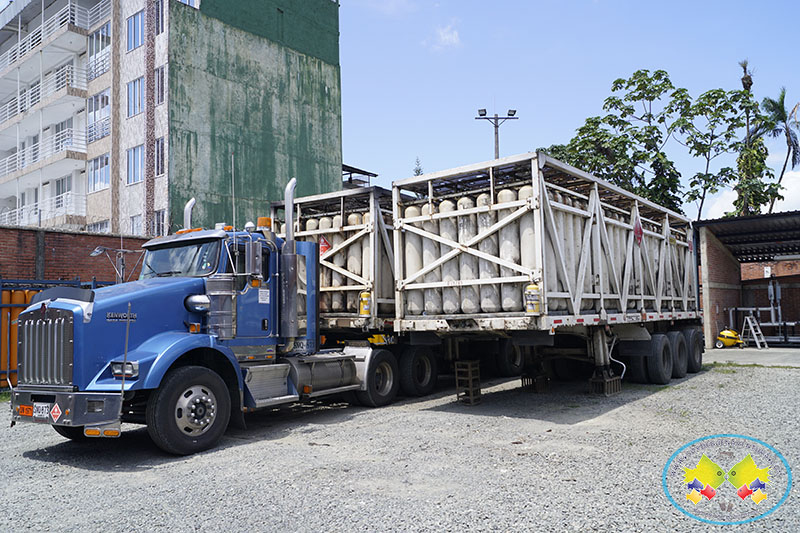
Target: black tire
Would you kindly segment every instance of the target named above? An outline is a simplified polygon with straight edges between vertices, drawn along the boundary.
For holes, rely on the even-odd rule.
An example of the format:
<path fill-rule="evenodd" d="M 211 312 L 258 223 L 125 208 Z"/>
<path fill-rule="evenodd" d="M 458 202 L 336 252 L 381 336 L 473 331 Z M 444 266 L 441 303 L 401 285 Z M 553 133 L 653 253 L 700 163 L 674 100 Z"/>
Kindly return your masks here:
<path fill-rule="evenodd" d="M 724 344 L 721 340 L 717 340 L 716 342 L 715 340 L 715 347 L 718 349 L 722 349 L 724 348 Z"/>
<path fill-rule="evenodd" d="M 704 344 L 702 332 L 699 328 L 687 328 L 683 330 L 686 341 L 688 357 L 687 369 L 689 373 L 698 373 L 702 368 L 702 360 L 704 349 Z"/>
<path fill-rule="evenodd" d="M 408 396 L 424 396 L 430 394 L 436 386 L 438 375 L 438 360 L 431 349 L 425 346 L 408 346 L 400 356 L 399 369 L 400 385 L 404 394 Z"/>
<path fill-rule="evenodd" d="M 214 447 L 218 442 L 227 428 L 230 417 L 231 403 L 228 388 L 220 376 L 208 368 L 196 366 L 178 367 L 167 373 L 158 389 L 151 394 L 146 408 L 146 420 L 148 432 L 156 445 L 164 451 L 177 455 L 188 455 Z"/>
<path fill-rule="evenodd" d="M 397 394 L 400 384 L 398 364 L 394 355 L 387 350 L 380 349 L 373 352 L 366 374 L 366 390 L 356 392 L 357 398 L 362 405 L 374 407 L 379 407 L 388 404 L 394 400 Z"/>
<path fill-rule="evenodd" d="M 627 358 L 628 365 L 625 378 L 634 383 L 642 383 L 644 384 L 649 383 L 647 368 L 647 356 L 631 356 Z"/>
<path fill-rule="evenodd" d="M 646 364 L 649 381 L 654 384 L 664 385 L 669 383 L 672 375 L 673 358 L 670 344 L 666 335 L 662 334 L 653 334 L 651 341 L 651 354 Z"/>
<path fill-rule="evenodd" d="M 525 364 L 525 358 L 519 346 L 515 346 L 510 339 L 501 339 L 499 342 L 497 357 L 497 367 L 499 375 L 503 377 L 516 377 L 522 374 Z"/>
<path fill-rule="evenodd" d="M 60 435 L 68 439 L 75 441 L 80 441 L 87 440 L 89 437 L 84 436 L 84 426 L 70 426 L 52 425 L 53 429 Z"/>
<path fill-rule="evenodd" d="M 671 331 L 667 333 L 667 335 L 672 352 L 673 357 L 672 378 L 681 378 L 686 377 L 688 365 L 688 349 L 684 334 L 680 331 Z"/>

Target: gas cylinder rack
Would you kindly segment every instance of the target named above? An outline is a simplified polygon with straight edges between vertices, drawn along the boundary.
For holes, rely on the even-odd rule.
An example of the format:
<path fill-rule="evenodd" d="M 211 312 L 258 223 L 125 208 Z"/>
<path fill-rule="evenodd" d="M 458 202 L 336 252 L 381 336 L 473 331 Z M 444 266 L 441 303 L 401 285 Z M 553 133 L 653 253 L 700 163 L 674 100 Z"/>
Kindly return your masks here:
<path fill-rule="evenodd" d="M 349 189 L 295 199 L 295 238 L 319 243 L 320 265 L 320 327 L 323 332 L 391 332 L 394 313 L 394 264 L 391 229 L 391 191 L 378 187 Z M 271 204 L 272 223 L 277 234 L 283 237 L 284 203 L 276 202 Z M 305 310 L 304 298 L 305 288 L 301 283 L 299 303 L 301 315 Z M 299 264 L 299 272 L 304 272 L 304 264 Z"/>

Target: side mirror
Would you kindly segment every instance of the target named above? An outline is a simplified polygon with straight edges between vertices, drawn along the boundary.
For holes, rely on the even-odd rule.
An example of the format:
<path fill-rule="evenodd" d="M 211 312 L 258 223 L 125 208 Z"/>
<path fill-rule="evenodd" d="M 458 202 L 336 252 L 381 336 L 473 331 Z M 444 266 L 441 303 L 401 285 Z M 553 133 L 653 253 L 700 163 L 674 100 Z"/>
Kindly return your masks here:
<path fill-rule="evenodd" d="M 256 277 L 261 276 L 261 244 L 257 242 L 247 241 L 245 245 L 245 269 L 248 275 Z"/>

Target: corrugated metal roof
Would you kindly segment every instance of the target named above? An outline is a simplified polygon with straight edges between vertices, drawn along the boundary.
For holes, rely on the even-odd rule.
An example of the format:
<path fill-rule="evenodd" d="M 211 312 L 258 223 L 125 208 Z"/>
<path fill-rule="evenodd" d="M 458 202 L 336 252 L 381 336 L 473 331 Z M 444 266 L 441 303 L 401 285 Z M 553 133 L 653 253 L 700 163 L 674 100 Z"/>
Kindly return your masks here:
<path fill-rule="evenodd" d="M 754 262 L 771 261 L 784 255 L 794 255 L 800 253 L 800 211 L 787 212 L 739 217 L 732 217 L 699 221 L 694 224 L 696 228 L 707 227 L 729 250 L 740 262 Z"/>

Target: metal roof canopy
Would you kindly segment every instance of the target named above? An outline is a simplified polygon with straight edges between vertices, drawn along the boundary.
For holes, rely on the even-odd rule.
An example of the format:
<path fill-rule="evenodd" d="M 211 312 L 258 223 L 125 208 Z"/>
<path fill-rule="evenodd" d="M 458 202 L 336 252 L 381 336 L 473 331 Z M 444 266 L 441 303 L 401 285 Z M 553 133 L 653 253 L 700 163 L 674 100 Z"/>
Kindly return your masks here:
<path fill-rule="evenodd" d="M 738 217 L 733 217 L 699 221 L 694 224 L 696 228 L 707 227 L 729 250 L 738 261 L 744 263 L 770 261 L 776 260 L 786 255 L 795 255 L 800 253 L 800 211 L 793 211 L 779 213 Z"/>

